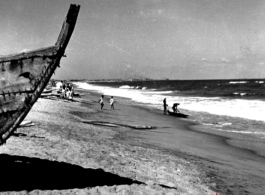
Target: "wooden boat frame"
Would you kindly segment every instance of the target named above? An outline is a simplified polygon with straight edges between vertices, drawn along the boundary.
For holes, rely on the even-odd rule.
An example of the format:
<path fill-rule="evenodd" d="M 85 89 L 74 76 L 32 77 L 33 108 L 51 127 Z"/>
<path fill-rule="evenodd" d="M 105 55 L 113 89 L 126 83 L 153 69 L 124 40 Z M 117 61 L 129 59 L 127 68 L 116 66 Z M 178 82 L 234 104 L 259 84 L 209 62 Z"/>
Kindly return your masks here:
<path fill-rule="evenodd" d="M 60 60 L 64 56 L 65 50 L 75 27 L 80 7 L 80 5 L 71 4 L 68 12 L 66 16 L 58 38 L 54 46 L 39 49 L 18 54 L 1 57 L 0 62 L 0 79 L 0 145 L 2 145 L 12 134 L 24 119 L 35 103 L 48 83 L 52 75 L 60 64 Z"/>

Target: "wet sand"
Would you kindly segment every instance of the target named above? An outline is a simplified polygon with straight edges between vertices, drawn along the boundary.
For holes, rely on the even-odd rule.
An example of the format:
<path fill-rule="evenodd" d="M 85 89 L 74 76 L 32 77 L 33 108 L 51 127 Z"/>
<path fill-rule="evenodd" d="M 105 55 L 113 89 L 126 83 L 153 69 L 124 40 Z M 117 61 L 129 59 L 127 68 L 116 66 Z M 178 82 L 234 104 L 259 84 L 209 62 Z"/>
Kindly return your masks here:
<path fill-rule="evenodd" d="M 157 130 L 145 132 L 141 134 L 130 133 L 130 136 L 135 140 L 140 140 L 141 144 L 147 145 L 149 147 L 163 149 L 171 154 L 181 157 L 197 165 L 209 177 L 211 182 L 216 183 L 214 190 L 218 192 L 222 192 L 224 194 L 264 194 L 265 189 L 264 185 L 265 177 L 265 158 L 249 150 L 238 148 L 228 144 L 229 143 L 229 139 L 225 137 L 204 133 L 200 132 L 199 128 L 204 128 L 199 125 L 193 125 L 189 126 L 189 129 L 179 129 L 172 124 L 171 128 L 164 129 L 162 133 Z M 139 145 L 136 141 L 132 144 Z"/>
<path fill-rule="evenodd" d="M 2 194 L 37 194 L 41 193 L 50 194 L 121 194 L 125 193 L 138 194 L 216 194 L 264 194 L 264 158 L 257 155 L 250 151 L 233 147 L 227 144 L 225 137 L 200 132 L 200 127 L 195 124 L 162 114 L 160 110 L 151 110 L 143 107 L 143 105 L 135 106 L 128 99 L 116 98 L 115 110 L 111 110 L 106 97 L 104 110 L 100 110 L 100 106 L 97 101 L 101 95 L 90 92 L 82 97 L 82 103 L 65 101 L 56 99 L 52 100 L 40 99 L 26 118 L 36 123 L 31 127 L 19 128 L 15 136 L 11 137 L 4 146 L 0 148 L 0 163 L 5 163 L 6 173 L 12 175 L 20 174 L 24 176 L 13 181 L 17 185 L 9 185 L 9 180 L 2 178 L 1 182 L 6 188 L 0 188 Z M 134 126 L 151 126 L 157 128 L 147 129 L 136 129 L 120 125 L 123 124 Z M 20 173 L 21 167 L 29 171 L 34 170 L 32 174 Z M 90 124 L 91 121 L 102 121 L 107 123 L 101 124 Z M 56 176 L 58 180 L 45 179 L 45 174 L 52 178 Z M 115 126 L 103 126 L 111 123 L 119 125 Z M 100 176 L 101 180 L 96 180 L 96 176 Z"/>

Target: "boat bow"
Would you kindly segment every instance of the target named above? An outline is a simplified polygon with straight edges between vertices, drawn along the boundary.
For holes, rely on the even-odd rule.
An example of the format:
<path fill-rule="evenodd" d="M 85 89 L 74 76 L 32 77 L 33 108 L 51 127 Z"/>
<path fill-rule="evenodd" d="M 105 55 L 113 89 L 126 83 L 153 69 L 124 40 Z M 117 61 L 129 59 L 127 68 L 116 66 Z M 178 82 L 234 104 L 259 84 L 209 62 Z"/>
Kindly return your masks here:
<path fill-rule="evenodd" d="M 80 7 L 79 5 L 71 5 L 65 19 L 58 38 L 54 46 L 43 48 L 40 49 L 7 56 L 0 58 L 0 145 L 4 143 L 12 134 L 24 119 L 34 104 L 40 96 L 56 69 L 59 66 L 61 58 L 64 56 L 65 50 L 75 27 Z"/>

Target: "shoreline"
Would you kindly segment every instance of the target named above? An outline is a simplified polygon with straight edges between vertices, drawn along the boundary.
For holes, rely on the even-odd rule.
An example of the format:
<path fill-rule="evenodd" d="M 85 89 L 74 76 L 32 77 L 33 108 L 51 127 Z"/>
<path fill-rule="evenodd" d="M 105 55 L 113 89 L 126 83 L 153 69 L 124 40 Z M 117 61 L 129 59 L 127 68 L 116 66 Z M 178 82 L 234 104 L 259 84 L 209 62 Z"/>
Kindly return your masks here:
<path fill-rule="evenodd" d="M 216 136 L 220 137 L 227 146 L 238 148 L 240 150 L 248 151 L 251 154 L 259 156 L 261 158 L 265 158 L 265 153 L 261 153 L 263 149 L 259 149 L 261 148 L 265 148 L 261 145 L 257 150 L 253 149 L 251 149 L 244 144 L 234 143 L 232 142 L 238 140 L 238 137 L 247 137 L 248 135 L 243 134 L 239 134 L 231 132 L 219 131 L 214 131 L 208 132 L 210 131 L 205 131 L 205 129 L 213 129 L 210 127 L 208 127 L 198 122 L 186 120 L 184 119 L 186 121 L 188 130 L 211 136 Z M 148 107 L 144 104 L 138 102 L 129 106 L 134 106 L 138 107 L 147 111 L 158 113 L 162 113 L 162 110 L 157 109 Z M 250 137 L 249 139 L 254 138 L 254 139 L 258 138 L 250 134 L 249 138 Z M 119 97 L 118 98 L 131 101 L 130 100 L 129 98 Z M 91 92 L 99 96 L 101 95 L 97 92 L 95 91 Z M 265 142 L 263 140 L 263 144 L 265 147 Z M 241 140 L 246 142 L 248 140 Z M 180 118 L 176 118 L 177 121 Z M 182 120 L 181 118 L 180 121 Z M 229 136 L 227 135 L 230 134 Z"/>
<path fill-rule="evenodd" d="M 213 177 L 210 181 L 217 183 L 217 188 L 211 188 L 225 194 L 229 193 L 258 194 L 263 194 L 264 188 L 262 185 L 264 177 L 263 175 L 264 171 L 260 172 L 265 166 L 265 157 L 252 150 L 236 146 L 228 142 L 233 140 L 233 138 L 218 134 L 200 131 L 200 128 L 205 128 L 204 126 L 188 121 L 184 121 L 186 128 L 184 131 L 189 131 L 193 134 L 201 135 L 202 139 L 201 140 L 204 148 L 199 151 L 209 152 L 209 156 L 202 153 L 196 153 L 197 150 L 190 152 L 186 150 L 180 150 L 180 148 L 169 148 L 171 147 L 161 145 L 161 138 L 160 141 L 160 145 L 156 143 L 156 139 L 150 138 L 150 133 L 142 136 L 142 134 L 138 135 L 133 131 L 132 133 L 125 133 L 126 135 L 122 137 L 131 143 L 129 144 L 140 146 L 146 146 L 149 148 L 154 148 L 172 154 L 176 154 L 199 166 L 202 172 L 205 172 L 207 176 Z M 161 110 L 152 109 L 144 107 L 139 108 L 152 113 L 159 113 L 162 118 Z M 136 143 L 131 140 L 143 139 L 146 143 Z M 215 145 L 215 147 L 211 153 L 207 150 Z M 254 179 L 251 181 L 247 181 L 249 175 Z M 230 167 L 237 167 L 238 170 L 234 170 Z M 194 137 L 188 137 L 194 142 Z M 99 96 L 98 92 L 92 92 Z M 176 119 L 178 122 L 182 120 Z M 188 147 L 186 143 L 184 147 Z M 148 132 L 152 131 L 145 131 Z"/>

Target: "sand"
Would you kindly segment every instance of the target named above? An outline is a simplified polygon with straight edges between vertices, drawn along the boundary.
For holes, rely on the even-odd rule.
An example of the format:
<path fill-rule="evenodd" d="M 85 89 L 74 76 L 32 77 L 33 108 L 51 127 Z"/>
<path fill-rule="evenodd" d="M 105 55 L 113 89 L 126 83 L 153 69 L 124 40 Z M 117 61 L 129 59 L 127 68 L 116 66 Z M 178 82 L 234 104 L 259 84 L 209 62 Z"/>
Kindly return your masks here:
<path fill-rule="evenodd" d="M 100 106 L 97 101 L 101 95 L 91 92 L 85 96 L 83 91 L 83 97 L 76 102 L 71 102 L 54 98 L 53 100 L 47 99 L 39 99 L 25 120 L 34 122 L 34 126 L 19 128 L 15 134 L 0 149 L 0 164 L 5 168 L 2 173 L 0 194 L 215 194 L 262 194 L 263 186 L 262 187 L 264 161 L 248 151 L 229 146 L 223 137 L 203 133 L 198 125 L 161 114 L 161 110 L 150 110 L 143 105 L 133 106 L 129 99 L 116 98 L 115 109 L 111 111 L 107 96 L 104 109 L 100 111 Z M 136 127 L 152 127 L 142 129 Z M 252 181 L 248 181 L 248 174 Z"/>
<path fill-rule="evenodd" d="M 113 110 L 108 109 L 100 110 L 97 102 L 97 96 L 89 95 L 90 101 L 73 102 L 57 99 L 39 99 L 25 120 L 34 122 L 34 126 L 18 128 L 16 132 L 0 150 L 0 162 L 2 170 L 1 185 L 0 190 L 1 194 L 194 194 L 216 194 L 208 187 L 215 184 L 209 182 L 203 173 L 198 170 L 197 166 L 184 159 L 160 150 L 144 146 L 136 146 L 127 141 L 126 132 L 134 131 L 143 132 L 148 129 L 136 129 L 119 124 L 140 125 L 150 125 L 164 129 L 159 122 L 153 123 L 153 119 L 145 114 L 142 109 L 122 104 L 122 100 L 115 105 L 117 109 Z M 97 120 L 116 123 L 117 117 L 120 118 L 118 127 L 114 127 L 90 124 L 83 121 L 87 120 Z M 179 129 L 183 125 L 180 121 Z M 138 118 L 131 117 L 132 115 Z"/>

